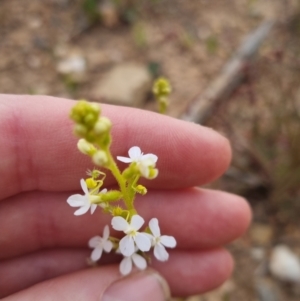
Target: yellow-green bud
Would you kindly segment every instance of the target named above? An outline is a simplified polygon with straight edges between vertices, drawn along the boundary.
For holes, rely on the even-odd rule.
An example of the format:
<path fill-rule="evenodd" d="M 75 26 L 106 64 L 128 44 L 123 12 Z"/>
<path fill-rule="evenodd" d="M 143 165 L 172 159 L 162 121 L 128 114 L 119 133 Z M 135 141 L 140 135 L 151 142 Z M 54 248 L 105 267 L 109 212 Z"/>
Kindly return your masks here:
<path fill-rule="evenodd" d="M 76 103 L 76 104 L 72 109 L 70 114 L 70 118 L 77 123 L 81 124 L 85 126 L 89 129 L 93 128 L 99 117 L 100 112 L 100 108 L 98 105 L 87 102 L 88 101 L 81 100 Z"/>
<path fill-rule="evenodd" d="M 141 194 L 144 195 L 147 193 L 147 188 L 145 186 L 141 185 L 137 185 L 135 188 L 136 191 Z"/>
<path fill-rule="evenodd" d="M 92 144 L 88 142 L 84 139 L 80 139 L 77 144 L 77 146 L 80 152 L 84 153 L 82 154 L 90 155 L 92 156 L 97 150 Z"/>
<path fill-rule="evenodd" d="M 115 216 L 120 216 L 126 219 L 128 216 L 128 211 L 121 208 L 122 207 L 116 206 L 118 207 L 114 207 L 112 211 L 112 215 Z"/>
<path fill-rule="evenodd" d="M 110 120 L 109 119 L 105 117 L 101 117 L 96 123 L 94 129 L 95 134 L 100 135 L 107 132 L 111 129 L 112 124 Z"/>
<path fill-rule="evenodd" d="M 74 131 L 77 136 L 81 137 L 85 137 L 88 131 L 88 129 L 86 128 L 87 127 L 81 124 L 76 124 L 74 128 Z"/>
<path fill-rule="evenodd" d="M 111 142 L 111 136 L 109 132 L 106 132 L 108 133 L 104 133 L 103 136 L 102 134 L 99 140 L 97 141 L 99 145 L 103 148 L 108 148 L 110 146 Z"/>
<path fill-rule="evenodd" d="M 94 114 L 94 112 L 92 112 L 88 113 L 85 117 L 84 115 L 83 121 L 83 125 L 84 124 L 90 128 L 94 128 L 93 127 L 97 121 L 98 119 L 98 118 L 97 114 Z"/>
<path fill-rule="evenodd" d="M 162 97 L 166 97 L 170 94 L 172 89 L 171 88 L 170 82 L 165 78 L 161 77 L 162 78 L 158 78 L 154 83 L 153 88 L 152 90 L 154 94 L 157 98 Z"/>
<path fill-rule="evenodd" d="M 85 138 L 88 142 L 93 143 L 97 142 L 96 141 L 96 137 L 97 138 L 94 132 L 92 131 L 94 130 L 90 130 L 82 137 Z"/>
<path fill-rule="evenodd" d="M 105 152 L 101 150 L 99 150 L 93 155 L 92 159 L 95 164 L 99 166 L 105 166 L 108 162 L 108 158 Z"/>
<path fill-rule="evenodd" d="M 153 179 L 157 177 L 158 175 L 158 169 L 154 168 L 151 168 L 150 166 L 149 171 L 148 179 Z"/>

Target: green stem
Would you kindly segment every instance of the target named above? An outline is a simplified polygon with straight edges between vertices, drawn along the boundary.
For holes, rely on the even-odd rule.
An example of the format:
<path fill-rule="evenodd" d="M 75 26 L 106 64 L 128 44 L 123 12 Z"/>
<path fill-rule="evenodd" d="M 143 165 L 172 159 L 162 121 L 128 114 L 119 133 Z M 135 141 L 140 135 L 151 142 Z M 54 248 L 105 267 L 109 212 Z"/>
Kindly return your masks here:
<path fill-rule="evenodd" d="M 129 188 L 129 195 L 133 205 L 134 202 L 134 198 L 136 191 L 134 187 L 136 186 L 138 179 L 139 181 L 140 176 L 138 175 L 136 175 L 132 182 L 131 180 L 128 184 Z"/>
<path fill-rule="evenodd" d="M 122 192 L 124 201 L 126 206 L 128 210 L 134 209 L 132 200 L 131 199 L 127 188 L 126 181 L 123 177 L 112 156 L 109 149 L 106 150 L 106 151 L 108 158 L 108 164 L 107 168 L 110 170 L 117 181 L 119 185 L 121 192 Z"/>

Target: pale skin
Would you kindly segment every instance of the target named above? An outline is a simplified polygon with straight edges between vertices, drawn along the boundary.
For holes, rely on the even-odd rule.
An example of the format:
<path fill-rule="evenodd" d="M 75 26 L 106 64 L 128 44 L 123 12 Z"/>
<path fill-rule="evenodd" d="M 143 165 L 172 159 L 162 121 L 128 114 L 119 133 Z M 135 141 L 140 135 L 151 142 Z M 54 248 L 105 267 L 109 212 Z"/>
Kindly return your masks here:
<path fill-rule="evenodd" d="M 0 100 L 0 278 L 0 296 L 7 300 L 49 300 L 78 300 L 98 300 L 100 294 L 109 284 L 121 277 L 118 270 L 119 257 L 101 257 L 99 268 L 87 268 L 86 259 L 91 253 L 86 244 L 92 236 L 101 235 L 104 225 L 110 224 L 111 216 L 102 214 L 98 207 L 94 215 L 87 214 L 77 217 L 73 215 L 73 210 L 66 202 L 67 197 L 80 190 L 79 180 L 84 177 L 87 169 L 93 167 L 89 158 L 81 154 L 76 148 L 77 138 L 72 135 L 73 123 L 67 118 L 74 101 L 42 96 L 15 96 L 1 95 Z M 144 152 L 158 155 L 159 176 L 155 180 L 142 182 L 149 190 L 148 195 L 136 199 L 136 206 L 140 215 L 148 221 L 154 217 L 158 218 L 162 232 L 175 237 L 179 246 L 170 251 L 170 260 L 164 263 L 153 261 L 152 267 L 161 273 L 169 283 L 173 296 L 185 296 L 203 293 L 220 285 L 229 277 L 233 268 L 233 261 L 230 255 L 223 247 L 243 234 L 248 227 L 251 217 L 249 206 L 241 197 L 221 191 L 197 188 L 218 178 L 227 169 L 231 159 L 231 151 L 227 139 L 210 129 L 157 114 L 135 109 L 102 105 L 103 116 L 110 118 L 113 124 L 113 137 L 112 152 L 114 156 L 126 156 L 129 148 L 137 144 Z M 103 188 L 110 188 L 115 184 L 113 178 L 108 175 Z M 116 236 L 117 232 L 111 231 L 111 235 Z"/>

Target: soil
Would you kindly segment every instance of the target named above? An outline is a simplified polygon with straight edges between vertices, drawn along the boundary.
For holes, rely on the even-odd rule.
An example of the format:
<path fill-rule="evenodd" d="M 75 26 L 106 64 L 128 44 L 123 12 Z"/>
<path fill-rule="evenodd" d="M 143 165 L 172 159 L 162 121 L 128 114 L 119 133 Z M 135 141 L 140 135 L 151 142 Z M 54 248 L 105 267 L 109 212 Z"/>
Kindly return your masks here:
<path fill-rule="evenodd" d="M 148 67 L 154 76 L 164 75 L 171 81 L 173 88 L 169 115 L 179 117 L 192 99 L 208 86 L 211 81 L 219 74 L 222 67 L 234 53 L 247 34 L 254 30 L 264 19 L 273 18 L 278 19 L 278 25 L 261 49 L 256 60 L 249 69 L 247 79 L 231 97 L 217 109 L 207 124 L 228 136 L 232 142 L 234 150 L 233 166 L 224 177 L 211 186 L 216 188 L 238 193 L 248 198 L 254 212 L 253 225 L 246 235 L 229 246 L 236 261 L 236 267 L 232 279 L 219 290 L 204 296 L 198 296 L 188 299 L 195 301 L 205 300 L 216 301 L 226 300 L 235 301 L 241 300 L 245 301 L 268 300 L 259 298 L 257 282 L 270 281 L 279 300 L 299 301 L 299 292 L 291 286 L 278 282 L 263 268 L 274 245 L 281 243 L 287 244 L 300 256 L 299 205 L 299 190 L 295 185 L 283 191 L 281 179 L 272 175 L 279 173 L 279 159 L 285 148 L 286 134 L 275 139 L 269 128 L 274 126 L 273 109 L 287 99 L 295 99 L 299 109 L 299 90 L 295 79 L 299 78 L 300 66 L 299 42 L 300 20 L 296 10 L 298 1 L 262 0 L 195 0 L 127 1 L 116 7 L 102 20 L 97 18 L 97 9 L 84 9 L 83 5 L 88 0 L 33 0 L 29 1 L 13 0 L 1 0 L 0 5 L 0 93 L 23 94 L 44 94 L 75 99 L 83 98 L 96 101 L 94 89 L 112 67 L 122 62 L 137 62 Z M 60 59 L 74 52 L 83 56 L 87 62 L 86 70 L 79 80 L 60 75 L 57 68 Z M 261 144 L 260 136 L 283 148 L 272 161 L 268 161 L 264 145 L 260 148 L 252 147 Z M 145 109 L 154 110 L 155 104 L 151 95 L 144 104 Z M 257 259 L 256 250 L 264 252 L 263 258 Z M 300 166 L 296 156 L 290 165 Z M 297 123 L 292 128 L 299 130 Z M 261 120 L 272 120 L 268 124 Z"/>

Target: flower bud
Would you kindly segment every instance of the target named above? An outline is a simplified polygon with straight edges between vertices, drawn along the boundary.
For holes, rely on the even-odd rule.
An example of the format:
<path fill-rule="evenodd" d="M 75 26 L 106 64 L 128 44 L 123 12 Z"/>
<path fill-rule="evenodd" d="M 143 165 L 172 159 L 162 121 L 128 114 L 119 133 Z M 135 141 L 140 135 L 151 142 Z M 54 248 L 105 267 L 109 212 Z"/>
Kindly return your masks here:
<path fill-rule="evenodd" d="M 135 188 L 136 192 L 141 193 L 139 194 L 145 195 L 147 192 L 147 188 L 145 186 L 141 185 L 137 185 Z"/>
<path fill-rule="evenodd" d="M 154 168 L 149 167 L 151 168 L 149 168 L 149 173 L 147 178 L 149 179 L 153 179 L 157 177 L 158 175 L 158 169 Z"/>
<path fill-rule="evenodd" d="M 80 124 L 76 124 L 74 128 L 74 131 L 77 136 L 81 137 L 85 137 L 86 133 L 87 135 L 88 130 L 84 125 Z"/>
<path fill-rule="evenodd" d="M 171 86 L 169 81 L 165 78 L 161 78 L 163 77 L 159 78 L 155 81 L 153 86 L 153 90 L 152 90 L 154 94 L 157 98 L 162 97 L 168 97 L 171 92 Z"/>
<path fill-rule="evenodd" d="M 98 105 L 87 102 L 88 101 L 81 100 L 76 103 L 76 104 L 72 109 L 70 114 L 70 118 L 78 124 L 79 124 L 83 125 L 89 129 L 93 128 L 99 117 L 100 112 L 100 108 Z"/>
<path fill-rule="evenodd" d="M 87 141 L 91 143 L 95 143 L 96 142 L 96 138 L 97 138 L 93 131 L 91 130 L 89 130 L 84 136 L 84 137 Z"/>
<path fill-rule="evenodd" d="M 80 139 L 77 144 L 77 146 L 80 152 L 87 155 L 92 155 L 97 151 L 95 147 L 90 143 L 88 142 L 84 139 Z"/>
<path fill-rule="evenodd" d="M 108 158 L 105 152 L 101 150 L 98 151 L 93 155 L 92 159 L 95 164 L 99 166 L 105 166 L 108 162 Z"/>
<path fill-rule="evenodd" d="M 112 124 L 110 120 L 109 119 L 105 117 L 101 117 L 96 123 L 94 129 L 95 134 L 100 135 L 107 132 L 111 129 Z"/>
<path fill-rule="evenodd" d="M 97 113 L 96 115 L 94 112 L 91 112 L 89 113 L 85 116 L 84 116 L 83 120 L 83 124 L 84 124 L 89 128 L 91 129 L 96 123 L 98 119 Z"/>
<path fill-rule="evenodd" d="M 126 219 L 126 218 L 128 215 L 128 211 L 121 208 L 122 207 L 116 206 L 118 207 L 114 207 L 112 211 L 112 215 L 115 216 L 121 216 Z"/>

